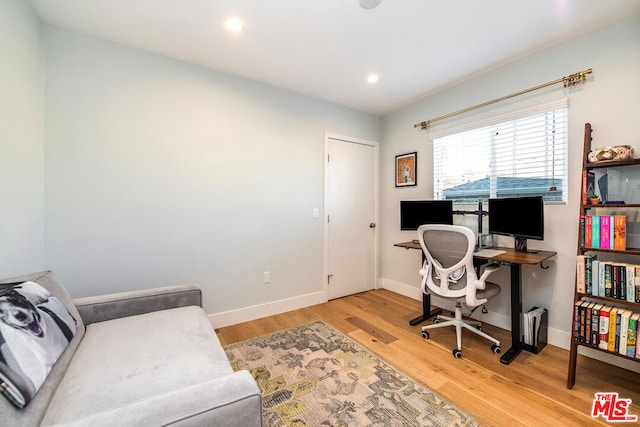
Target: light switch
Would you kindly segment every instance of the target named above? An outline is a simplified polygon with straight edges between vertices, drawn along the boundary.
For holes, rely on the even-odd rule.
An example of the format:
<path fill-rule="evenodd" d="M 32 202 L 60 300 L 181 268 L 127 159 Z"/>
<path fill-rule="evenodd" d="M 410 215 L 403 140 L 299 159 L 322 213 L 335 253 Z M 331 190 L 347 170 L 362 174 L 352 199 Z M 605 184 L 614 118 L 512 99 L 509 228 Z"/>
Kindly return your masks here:
<path fill-rule="evenodd" d="M 313 219 L 319 219 L 319 208 L 314 208 L 313 211 Z"/>

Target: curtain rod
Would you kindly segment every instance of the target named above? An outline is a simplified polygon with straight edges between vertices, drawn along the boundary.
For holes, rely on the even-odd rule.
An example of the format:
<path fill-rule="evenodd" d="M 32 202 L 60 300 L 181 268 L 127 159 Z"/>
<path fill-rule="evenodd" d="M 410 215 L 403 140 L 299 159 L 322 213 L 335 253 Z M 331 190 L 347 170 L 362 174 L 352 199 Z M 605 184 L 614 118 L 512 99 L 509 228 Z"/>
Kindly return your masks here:
<path fill-rule="evenodd" d="M 414 124 L 414 128 L 420 127 L 423 130 L 428 128 L 431 123 L 438 121 L 476 109 L 530 92 L 562 82 L 565 88 L 576 84 L 580 82 L 586 83 L 586 75 L 592 73 L 592 69 L 590 67 L 589 69 L 582 71 L 530 88 L 524 90 L 519 92 L 508 95 L 467 108 L 422 122 Z"/>

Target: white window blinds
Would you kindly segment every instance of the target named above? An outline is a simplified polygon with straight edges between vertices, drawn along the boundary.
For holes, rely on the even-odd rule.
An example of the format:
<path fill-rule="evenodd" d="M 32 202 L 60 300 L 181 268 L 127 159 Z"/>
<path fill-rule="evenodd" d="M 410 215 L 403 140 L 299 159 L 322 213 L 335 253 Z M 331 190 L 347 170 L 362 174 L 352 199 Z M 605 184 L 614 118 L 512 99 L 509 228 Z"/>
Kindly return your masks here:
<path fill-rule="evenodd" d="M 567 158 L 567 108 L 565 102 L 563 106 L 545 107 L 544 111 L 533 112 L 529 110 L 525 115 L 496 123 L 454 133 L 434 139 L 434 199 L 451 199 L 455 202 L 475 202 L 497 197 L 512 197 L 540 195 L 548 202 L 566 202 Z"/>

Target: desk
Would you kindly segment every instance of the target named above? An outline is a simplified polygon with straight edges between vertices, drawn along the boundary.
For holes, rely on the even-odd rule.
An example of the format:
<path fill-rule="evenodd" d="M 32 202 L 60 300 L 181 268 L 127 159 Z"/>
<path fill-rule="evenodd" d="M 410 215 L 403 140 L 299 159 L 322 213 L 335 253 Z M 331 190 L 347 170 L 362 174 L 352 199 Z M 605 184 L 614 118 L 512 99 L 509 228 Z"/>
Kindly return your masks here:
<path fill-rule="evenodd" d="M 488 257 L 474 256 L 474 264 L 479 266 L 489 262 L 497 264 L 510 266 L 511 296 L 511 331 L 512 345 L 500 358 L 501 363 L 509 365 L 522 349 L 521 317 L 522 311 L 522 265 L 536 265 L 556 255 L 556 252 L 550 251 L 539 251 L 535 253 L 517 251 L 513 248 L 495 247 L 486 249 L 497 249 L 505 252 L 493 257 Z M 430 294 L 423 294 L 423 315 L 411 321 L 412 326 L 424 320 L 437 313 L 439 309 L 430 312 Z M 414 249 L 421 250 L 420 243 L 410 242 L 395 243 L 394 246 L 409 249 Z"/>

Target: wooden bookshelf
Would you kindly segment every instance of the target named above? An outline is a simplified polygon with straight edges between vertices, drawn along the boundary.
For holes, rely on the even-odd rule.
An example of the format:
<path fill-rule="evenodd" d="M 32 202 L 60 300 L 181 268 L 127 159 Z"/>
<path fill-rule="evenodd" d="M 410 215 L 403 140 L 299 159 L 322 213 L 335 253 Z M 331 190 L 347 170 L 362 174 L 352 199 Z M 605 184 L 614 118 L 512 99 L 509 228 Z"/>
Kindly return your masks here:
<path fill-rule="evenodd" d="M 583 232 L 581 219 L 585 217 L 593 209 L 604 210 L 616 208 L 639 209 L 640 204 L 594 204 L 581 203 L 585 199 L 586 181 L 583 181 L 579 200 L 581 200 L 579 216 L 579 233 L 577 249 L 577 255 L 583 255 L 589 253 L 600 253 L 605 254 L 614 263 L 617 255 L 637 257 L 635 263 L 640 266 L 640 248 L 627 248 L 622 250 L 586 247 L 582 245 Z M 578 348 L 582 346 L 623 359 L 640 362 L 639 358 L 633 357 L 599 348 L 597 343 L 581 342 L 578 337 L 574 337 L 574 329 L 578 321 L 575 312 L 572 316 L 572 323 L 571 327 L 572 335 L 567 383 L 567 388 L 571 389 L 575 384 Z M 615 161 L 615 160 L 592 163 L 587 161 L 589 151 L 591 150 L 592 134 L 591 123 L 586 123 L 585 128 L 583 154 L 582 171 L 583 180 L 586 180 L 587 173 L 591 170 L 599 168 L 639 167 L 640 163 L 640 158 L 635 158 L 631 160 Z M 621 299 L 578 292 L 578 276 L 574 288 L 574 304 L 580 301 L 589 301 L 632 310 L 633 312 L 640 313 L 640 303 Z M 572 310 L 576 309 L 572 305 Z"/>

